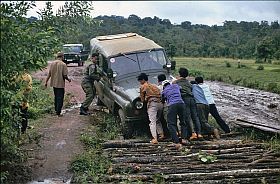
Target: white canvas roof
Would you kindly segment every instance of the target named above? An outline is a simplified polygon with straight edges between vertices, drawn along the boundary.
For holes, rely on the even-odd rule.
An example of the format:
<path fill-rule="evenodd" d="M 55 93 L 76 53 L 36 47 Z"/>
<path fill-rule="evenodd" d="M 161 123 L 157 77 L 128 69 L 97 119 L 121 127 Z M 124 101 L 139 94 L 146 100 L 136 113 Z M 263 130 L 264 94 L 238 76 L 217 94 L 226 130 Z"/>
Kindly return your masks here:
<path fill-rule="evenodd" d="M 103 36 L 99 36 L 95 38 L 91 39 L 90 43 L 91 47 L 91 50 L 96 51 L 97 51 L 102 54 L 106 57 L 114 56 L 123 53 L 123 54 L 132 52 L 136 51 L 140 51 L 163 48 L 157 44 L 153 41 L 144 37 L 141 36 L 135 33 L 125 33 L 123 34 L 111 35 Z"/>

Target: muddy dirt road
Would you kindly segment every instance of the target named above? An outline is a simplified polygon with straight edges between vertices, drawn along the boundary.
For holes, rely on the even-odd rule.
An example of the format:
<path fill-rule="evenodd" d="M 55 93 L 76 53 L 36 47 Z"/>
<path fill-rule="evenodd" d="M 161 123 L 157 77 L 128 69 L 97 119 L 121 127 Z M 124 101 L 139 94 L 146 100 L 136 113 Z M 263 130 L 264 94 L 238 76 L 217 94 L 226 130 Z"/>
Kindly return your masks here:
<path fill-rule="evenodd" d="M 185 152 L 179 153 L 169 148 L 167 143 L 161 143 L 157 146 L 150 146 L 148 143 L 136 141 L 118 147 L 118 141 L 112 145 L 109 142 L 105 148 L 114 161 L 114 169 L 124 166 L 123 169 L 129 167 L 133 164 L 145 163 L 149 166 L 140 166 L 142 174 L 137 175 L 138 171 L 135 171 L 135 176 L 131 173 L 131 178 L 143 177 L 143 181 L 153 181 L 153 177 L 147 173 L 155 173 L 159 170 L 175 180 L 169 180 L 175 183 L 185 177 L 190 179 L 199 178 L 198 181 L 203 181 L 203 177 L 197 173 L 203 173 L 202 170 L 208 169 L 203 175 L 209 175 L 215 184 L 215 174 L 223 177 L 229 177 L 226 181 L 230 181 L 235 173 L 241 173 L 240 177 L 246 178 L 250 173 L 258 177 L 266 177 L 259 173 L 280 174 L 279 165 L 279 159 L 272 163 L 270 168 L 264 164 L 255 163 L 256 167 L 251 166 L 244 170 L 238 170 L 245 162 L 249 164 L 266 156 L 274 156 L 274 152 L 268 153 L 262 146 L 251 143 L 241 145 L 242 141 L 235 137 L 234 138 L 226 137 L 218 142 L 200 142 L 185 148 Z M 38 131 L 41 137 L 39 144 L 34 145 L 30 145 L 29 159 L 28 163 L 33 171 L 33 180 L 32 184 L 38 183 L 42 184 L 47 183 L 69 183 L 72 175 L 68 170 L 70 161 L 75 155 L 82 152 L 83 148 L 79 140 L 80 133 L 89 125 L 89 117 L 79 115 L 79 111 L 78 107 L 85 97 L 84 93 L 80 85 L 83 67 L 78 67 L 74 65 L 68 65 L 69 75 L 72 80 L 71 83 L 66 82 L 66 93 L 71 93 L 70 105 L 77 108 L 66 109 L 63 117 L 58 117 L 53 115 L 49 115 L 44 118 L 42 127 L 38 127 Z M 276 94 L 215 82 L 206 82 L 210 86 L 216 101 L 217 107 L 220 112 L 222 117 L 229 123 L 230 127 L 234 127 L 239 122 L 246 125 L 251 125 L 263 128 L 264 127 L 259 125 L 266 125 L 264 129 L 276 131 L 280 132 L 280 96 Z M 184 163 L 194 162 L 190 159 L 197 156 L 197 152 L 189 151 L 195 148 L 197 149 L 197 145 L 203 146 L 203 149 L 212 151 L 214 153 L 219 152 L 218 159 L 224 160 L 215 165 L 200 165 L 197 160 L 192 166 L 188 166 Z M 123 177 L 119 173 L 112 170 L 112 176 L 108 178 L 108 182 L 117 182 Z M 34 78 L 45 80 L 48 69 L 32 74 Z M 229 173 L 226 172 L 229 163 L 232 165 Z M 142 160 L 139 162 L 135 161 L 136 157 Z M 274 176 L 271 181 L 276 181 Z M 148 157 L 141 157 L 148 154 Z M 259 158 L 258 155 L 265 155 Z M 159 175 L 158 180 L 163 176 Z M 248 183 L 256 180 L 252 179 Z M 232 160 L 236 157 L 237 161 Z M 172 163 L 176 165 L 168 165 Z M 254 172 L 250 172 L 253 168 Z"/>

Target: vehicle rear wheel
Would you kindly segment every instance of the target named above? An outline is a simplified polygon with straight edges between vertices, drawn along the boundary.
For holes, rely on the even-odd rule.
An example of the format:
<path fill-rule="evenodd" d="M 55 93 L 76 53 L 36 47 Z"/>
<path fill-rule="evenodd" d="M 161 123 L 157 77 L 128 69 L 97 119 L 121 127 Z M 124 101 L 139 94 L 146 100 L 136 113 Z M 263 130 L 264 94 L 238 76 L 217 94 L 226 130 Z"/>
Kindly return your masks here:
<path fill-rule="evenodd" d="M 82 62 L 80 60 L 78 63 L 78 66 L 82 66 Z"/>
<path fill-rule="evenodd" d="M 120 125 L 123 135 L 125 139 L 131 138 L 133 133 L 132 124 L 129 122 L 125 121 L 125 117 L 124 112 L 122 109 L 119 109 L 118 112 L 118 117 L 117 117 L 118 119 L 117 120 Z"/>

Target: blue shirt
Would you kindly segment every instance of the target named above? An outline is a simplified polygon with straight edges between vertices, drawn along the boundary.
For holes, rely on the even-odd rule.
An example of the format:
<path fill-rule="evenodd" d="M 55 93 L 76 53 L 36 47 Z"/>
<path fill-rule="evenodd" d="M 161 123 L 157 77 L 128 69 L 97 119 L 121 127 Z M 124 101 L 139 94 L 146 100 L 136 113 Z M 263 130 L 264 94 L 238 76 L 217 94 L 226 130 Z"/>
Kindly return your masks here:
<path fill-rule="evenodd" d="M 204 92 L 201 87 L 197 84 L 192 84 L 192 92 L 195 99 L 196 103 L 200 103 L 208 105 L 208 103 L 204 94 Z"/>
<path fill-rule="evenodd" d="M 198 85 L 202 88 L 202 89 L 204 93 L 206 99 L 209 105 L 210 104 L 215 104 L 213 96 L 208 85 L 203 83 Z"/>
<path fill-rule="evenodd" d="M 184 103 L 184 101 L 182 99 L 180 91 L 180 86 L 176 84 L 170 84 L 166 86 L 165 86 L 162 92 L 162 95 L 165 100 L 166 98 L 167 104 L 167 106 L 174 105 L 172 104 Z"/>

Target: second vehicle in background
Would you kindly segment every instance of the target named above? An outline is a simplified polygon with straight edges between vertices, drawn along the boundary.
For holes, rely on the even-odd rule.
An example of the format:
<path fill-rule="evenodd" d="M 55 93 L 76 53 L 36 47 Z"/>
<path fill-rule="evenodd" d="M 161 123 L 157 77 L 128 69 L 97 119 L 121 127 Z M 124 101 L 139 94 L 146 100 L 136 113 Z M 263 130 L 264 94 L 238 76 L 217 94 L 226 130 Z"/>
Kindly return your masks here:
<path fill-rule="evenodd" d="M 84 50 L 84 48 L 83 44 L 67 44 L 63 45 L 64 58 L 63 61 L 64 62 L 67 64 L 72 63 L 78 63 L 78 66 L 83 66 L 85 61 L 87 60 L 89 51 Z"/>

